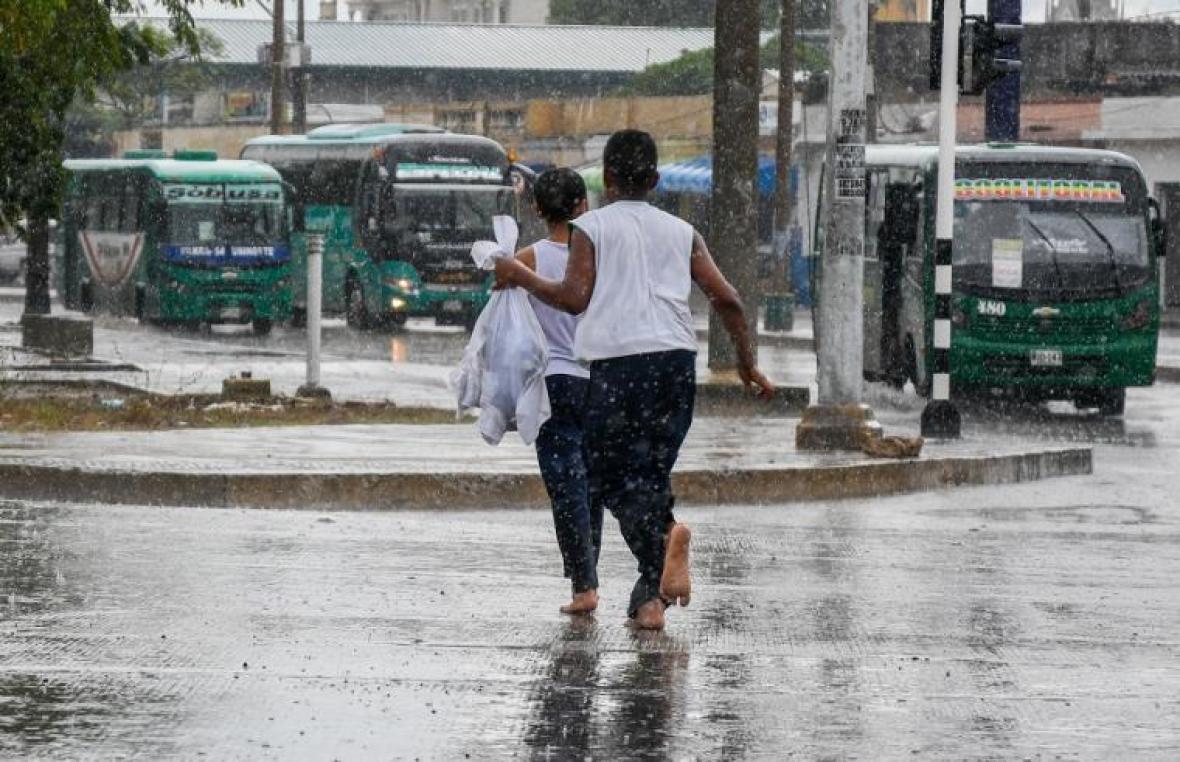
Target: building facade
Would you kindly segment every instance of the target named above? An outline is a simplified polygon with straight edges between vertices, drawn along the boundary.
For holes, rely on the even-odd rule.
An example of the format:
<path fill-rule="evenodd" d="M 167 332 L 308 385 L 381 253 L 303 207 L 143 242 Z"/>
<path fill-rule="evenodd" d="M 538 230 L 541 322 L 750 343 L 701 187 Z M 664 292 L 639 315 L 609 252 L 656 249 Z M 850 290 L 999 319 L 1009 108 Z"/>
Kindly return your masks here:
<path fill-rule="evenodd" d="M 549 11 L 549 0 L 344 0 L 343 5 L 347 6 L 346 19 L 358 21 L 428 22 L 490 24 L 543 24 L 547 22 Z"/>
<path fill-rule="evenodd" d="M 1046 11 L 1046 21 L 1053 22 L 1102 21 L 1113 21 L 1123 17 L 1123 0 L 1048 0 Z"/>

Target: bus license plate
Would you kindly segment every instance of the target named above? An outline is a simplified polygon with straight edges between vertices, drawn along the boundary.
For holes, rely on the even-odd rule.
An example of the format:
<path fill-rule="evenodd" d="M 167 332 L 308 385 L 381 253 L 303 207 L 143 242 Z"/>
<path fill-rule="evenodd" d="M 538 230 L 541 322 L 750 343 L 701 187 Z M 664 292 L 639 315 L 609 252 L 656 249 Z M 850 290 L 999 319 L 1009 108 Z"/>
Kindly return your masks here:
<path fill-rule="evenodd" d="M 225 320 L 238 320 L 242 318 L 243 314 L 241 307 L 237 306 L 227 306 L 220 309 L 220 317 Z"/>
<path fill-rule="evenodd" d="M 1063 356 L 1061 350 L 1049 349 L 1036 349 L 1030 351 L 1030 365 L 1034 367 L 1060 367 L 1063 363 Z"/>
<path fill-rule="evenodd" d="M 447 300 L 443 302 L 442 308 L 444 312 L 459 312 L 463 310 L 463 304 L 461 300 Z"/>

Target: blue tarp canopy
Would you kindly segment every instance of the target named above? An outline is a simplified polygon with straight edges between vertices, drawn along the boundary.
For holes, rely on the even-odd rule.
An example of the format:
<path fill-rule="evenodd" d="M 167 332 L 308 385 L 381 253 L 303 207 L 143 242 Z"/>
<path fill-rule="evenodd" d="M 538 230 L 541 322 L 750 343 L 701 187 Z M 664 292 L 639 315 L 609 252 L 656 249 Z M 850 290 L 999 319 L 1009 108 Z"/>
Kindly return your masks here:
<path fill-rule="evenodd" d="M 666 164 L 659 167 L 661 177 L 656 192 L 708 195 L 711 191 L 712 179 L 712 157 L 707 154 L 692 159 Z M 768 197 L 775 193 L 775 162 L 772 156 L 759 155 L 758 160 L 758 187 L 760 195 Z M 792 191 L 796 189 L 798 167 L 792 167 L 791 178 Z"/>

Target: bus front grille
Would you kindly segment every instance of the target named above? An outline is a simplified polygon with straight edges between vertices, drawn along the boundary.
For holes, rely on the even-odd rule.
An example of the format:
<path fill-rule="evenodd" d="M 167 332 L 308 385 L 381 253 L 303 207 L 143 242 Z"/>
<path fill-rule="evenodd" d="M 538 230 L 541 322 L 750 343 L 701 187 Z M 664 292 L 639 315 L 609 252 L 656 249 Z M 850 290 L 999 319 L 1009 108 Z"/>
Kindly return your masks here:
<path fill-rule="evenodd" d="M 1065 355 L 1060 366 L 1033 366 L 1029 354 L 1024 354 L 1006 354 L 989 356 L 984 361 L 984 365 L 988 372 L 1000 377 L 1017 378 L 1030 378 L 1050 376 L 1057 377 L 1064 376 L 1082 378 L 1100 377 L 1108 373 L 1109 365 L 1107 358 L 1101 355 Z"/>
<path fill-rule="evenodd" d="M 990 316 L 973 316 L 969 329 L 980 336 L 1019 339 L 1023 337 L 1042 337 L 1048 334 L 1063 336 L 1098 336 L 1108 334 L 1115 330 L 1114 322 L 1108 317 L 1066 318 L 1014 318 Z"/>

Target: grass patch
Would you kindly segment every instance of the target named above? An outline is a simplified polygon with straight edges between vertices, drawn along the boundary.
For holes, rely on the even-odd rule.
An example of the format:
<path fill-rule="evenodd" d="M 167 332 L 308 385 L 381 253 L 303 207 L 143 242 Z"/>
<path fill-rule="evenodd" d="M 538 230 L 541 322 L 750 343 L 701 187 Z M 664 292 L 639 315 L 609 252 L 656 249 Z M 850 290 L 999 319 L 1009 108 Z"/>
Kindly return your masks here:
<path fill-rule="evenodd" d="M 266 402 L 252 403 L 226 401 L 217 395 L 189 395 L 161 396 L 109 390 L 44 390 L 39 394 L 31 394 L 28 386 L 0 384 L 0 431 L 13 432 L 99 431 L 127 431 L 184 428 L 229 428 L 292 425 L 396 424 L 442 424 L 456 422 L 455 413 L 436 409 L 398 406 L 392 403 L 316 402 L 278 397 Z"/>

